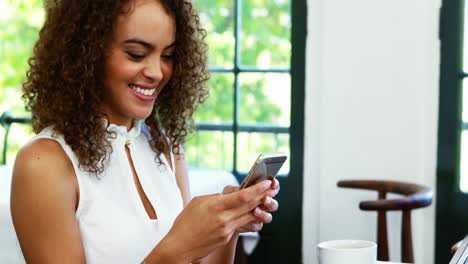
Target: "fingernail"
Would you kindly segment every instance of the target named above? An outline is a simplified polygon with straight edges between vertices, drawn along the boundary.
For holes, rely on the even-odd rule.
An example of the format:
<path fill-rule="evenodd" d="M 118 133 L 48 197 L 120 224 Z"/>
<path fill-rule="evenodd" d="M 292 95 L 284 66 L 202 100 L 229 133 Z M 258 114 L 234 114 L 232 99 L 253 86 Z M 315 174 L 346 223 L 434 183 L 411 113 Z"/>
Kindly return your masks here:
<path fill-rule="evenodd" d="M 273 199 L 267 196 L 265 199 L 265 204 L 268 205 L 271 203 L 272 200 Z"/>
<path fill-rule="evenodd" d="M 271 186 L 272 182 L 269 180 L 265 180 L 262 184 L 262 189 L 267 189 Z"/>
<path fill-rule="evenodd" d="M 277 179 L 274 179 L 274 180 L 273 184 L 275 188 L 278 187 L 279 183 Z"/>
<path fill-rule="evenodd" d="M 261 215 L 261 211 L 257 206 L 254 211 L 255 216 L 260 216 Z"/>

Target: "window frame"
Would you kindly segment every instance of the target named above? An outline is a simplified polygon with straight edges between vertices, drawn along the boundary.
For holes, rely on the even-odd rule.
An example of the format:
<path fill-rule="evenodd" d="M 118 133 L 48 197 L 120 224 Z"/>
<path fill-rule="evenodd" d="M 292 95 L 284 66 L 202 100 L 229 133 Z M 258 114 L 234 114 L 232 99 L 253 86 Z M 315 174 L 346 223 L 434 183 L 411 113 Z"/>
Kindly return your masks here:
<path fill-rule="evenodd" d="M 302 259 L 302 222 L 303 170 L 305 99 L 305 81 L 307 18 L 307 0 L 291 0 L 291 57 L 290 68 L 278 68 L 262 69 L 242 66 L 239 58 L 240 46 L 239 38 L 240 32 L 242 5 L 242 0 L 235 0 L 235 21 L 234 25 L 235 45 L 234 63 L 232 68 L 209 67 L 212 73 L 235 73 L 234 84 L 234 103 L 233 124 L 218 124 L 206 122 L 197 122 L 196 131 L 211 131 L 232 132 L 234 138 L 233 169 L 232 173 L 240 180 L 246 175 L 237 169 L 237 133 L 242 132 L 281 133 L 289 133 L 290 169 L 288 177 L 278 177 L 282 189 L 276 198 L 280 204 L 281 209 L 275 213 L 273 223 L 265 225 L 260 235 L 261 240 L 254 252 L 248 258 L 249 263 L 300 263 Z M 273 125 L 269 126 L 262 124 L 248 125 L 240 123 L 238 114 L 239 106 L 239 91 L 240 87 L 238 78 L 240 73 L 289 73 L 291 78 L 291 106 L 290 127 L 285 127 Z"/>
<path fill-rule="evenodd" d="M 240 100 L 240 87 L 239 76 L 243 73 L 282 73 L 289 74 L 291 81 L 291 105 L 293 105 L 292 92 L 293 94 L 293 79 L 291 67 L 292 62 L 290 63 L 290 67 L 263 68 L 247 66 L 243 66 L 241 60 L 241 48 L 240 37 L 242 30 L 242 4 L 243 0 L 234 0 L 234 40 L 235 42 L 234 49 L 233 67 L 229 68 L 210 66 L 209 69 L 210 73 L 230 73 L 234 75 L 233 94 L 233 110 L 232 123 L 196 122 L 195 133 L 208 131 L 213 132 L 232 132 L 233 138 L 233 156 L 231 173 L 241 182 L 246 175 L 247 171 L 239 171 L 237 164 L 238 157 L 237 153 L 238 145 L 238 136 L 240 132 L 255 133 L 263 133 L 275 135 L 284 134 L 291 136 L 292 120 L 294 116 L 291 111 L 290 127 L 276 125 L 264 124 L 243 124 L 240 120 L 239 116 Z M 287 0 L 291 1 L 291 14 L 293 8 L 293 0 Z M 291 33 L 291 45 L 294 39 Z M 289 148 L 291 153 L 291 138 Z M 291 20 L 293 20 L 292 13 Z M 291 55 L 291 61 L 293 60 Z M 285 175 L 279 175 L 284 177 Z"/>
<path fill-rule="evenodd" d="M 464 0 L 443 0 L 440 17 L 439 37 L 441 41 L 441 53 L 440 78 L 438 143 L 437 162 L 437 193 L 436 216 L 436 240 L 435 263 L 448 263 L 450 259 L 450 249 L 453 244 L 464 237 L 468 231 L 468 211 L 465 207 L 468 203 L 468 195 L 460 190 L 461 133 L 463 129 L 462 110 L 462 99 L 463 79 L 468 76 L 463 71 L 463 30 Z"/>

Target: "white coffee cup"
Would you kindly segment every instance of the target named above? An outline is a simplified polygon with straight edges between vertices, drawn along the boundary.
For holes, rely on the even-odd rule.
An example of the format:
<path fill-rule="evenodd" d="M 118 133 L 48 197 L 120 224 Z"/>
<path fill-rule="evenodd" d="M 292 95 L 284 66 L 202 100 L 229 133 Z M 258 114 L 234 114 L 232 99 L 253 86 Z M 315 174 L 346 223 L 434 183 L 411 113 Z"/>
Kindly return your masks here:
<path fill-rule="evenodd" d="M 369 241 L 357 240 L 336 240 L 334 241 L 329 241 L 320 243 L 317 247 L 318 249 L 318 254 L 319 264 L 376 264 L 377 246 L 374 242 Z"/>

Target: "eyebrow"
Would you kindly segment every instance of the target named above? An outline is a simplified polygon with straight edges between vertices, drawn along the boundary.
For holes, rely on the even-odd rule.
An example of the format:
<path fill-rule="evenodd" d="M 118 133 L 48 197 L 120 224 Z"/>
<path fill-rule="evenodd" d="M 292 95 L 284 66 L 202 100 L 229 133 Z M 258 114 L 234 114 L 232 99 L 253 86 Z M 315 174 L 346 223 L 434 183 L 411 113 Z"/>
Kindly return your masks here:
<path fill-rule="evenodd" d="M 155 46 L 152 44 L 140 39 L 134 38 L 123 41 L 126 44 L 139 44 L 143 46 L 148 49 L 155 49 Z M 170 48 L 175 47 L 176 43 L 175 40 L 173 43 L 165 47 L 164 49 L 166 49 Z"/>

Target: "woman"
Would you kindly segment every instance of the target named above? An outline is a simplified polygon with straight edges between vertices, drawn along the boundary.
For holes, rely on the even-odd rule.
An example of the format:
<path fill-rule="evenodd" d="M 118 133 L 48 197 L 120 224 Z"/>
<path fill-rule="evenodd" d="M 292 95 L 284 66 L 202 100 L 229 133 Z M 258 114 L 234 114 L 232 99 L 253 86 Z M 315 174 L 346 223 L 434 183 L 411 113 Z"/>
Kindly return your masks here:
<path fill-rule="evenodd" d="M 191 199 L 182 145 L 192 125 L 192 114 L 198 104 L 204 101 L 207 94 L 206 48 L 202 41 L 205 34 L 189 1 L 172 0 L 90 1 L 65 1 L 58 0 L 47 3 L 47 17 L 34 51 L 24 88 L 24 97 L 33 118 L 33 130 L 39 134 L 19 151 L 14 167 L 11 203 L 13 221 L 23 254 L 27 263 L 185 263 L 201 261 L 205 263 L 231 263 L 239 232 L 257 231 L 272 219 L 270 212 L 277 210 L 278 204 L 273 198 L 279 190 L 278 181 L 264 181 L 242 191 L 232 186 L 226 187 L 223 195 L 215 194 Z"/>

